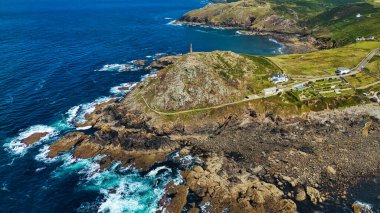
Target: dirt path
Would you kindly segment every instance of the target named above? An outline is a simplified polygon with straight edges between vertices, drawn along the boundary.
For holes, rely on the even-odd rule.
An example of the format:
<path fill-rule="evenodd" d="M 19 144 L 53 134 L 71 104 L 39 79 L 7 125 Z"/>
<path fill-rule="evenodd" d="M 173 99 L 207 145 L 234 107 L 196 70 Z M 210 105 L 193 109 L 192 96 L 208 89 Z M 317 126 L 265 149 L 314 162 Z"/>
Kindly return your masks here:
<path fill-rule="evenodd" d="M 256 95 L 248 96 L 248 98 L 242 100 L 209 107 L 194 109 L 180 111 L 172 112 L 165 112 L 157 110 L 151 107 L 147 102 L 145 98 L 141 95 L 142 99 L 147 107 L 154 112 L 161 115 L 176 115 L 194 112 L 208 111 L 214 109 L 218 109 L 224 107 L 243 103 L 248 102 L 254 100 L 265 98 L 277 95 L 278 93 L 277 94 L 269 95 L 268 96 Z M 374 56 L 380 52 L 380 49 L 375 49 L 370 52 L 356 67 L 354 67 L 350 73 L 345 75 L 334 75 L 326 76 L 315 78 L 310 78 L 309 80 L 302 82 L 291 84 L 284 87 L 278 86 L 277 88 L 281 89 L 284 92 L 291 90 L 295 85 L 305 84 L 310 82 L 314 82 L 319 80 L 332 79 L 340 79 L 343 77 L 345 77 L 357 74 L 357 73 L 361 72 L 361 67 L 365 67 Z M 306 78 L 310 77 L 311 76 L 307 76 Z M 376 84 L 380 82 L 375 82 Z M 367 85 L 368 87 L 371 85 Z"/>

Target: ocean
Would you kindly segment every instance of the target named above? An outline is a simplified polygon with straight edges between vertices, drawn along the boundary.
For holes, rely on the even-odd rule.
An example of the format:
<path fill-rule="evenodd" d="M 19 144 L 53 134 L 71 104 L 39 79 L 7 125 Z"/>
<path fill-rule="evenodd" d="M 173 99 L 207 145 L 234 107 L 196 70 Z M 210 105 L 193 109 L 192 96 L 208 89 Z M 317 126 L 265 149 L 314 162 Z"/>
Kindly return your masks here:
<path fill-rule="evenodd" d="M 157 202 L 162 196 L 165 184 L 172 180 L 180 182 L 179 167 L 183 166 L 180 159 L 175 158 L 175 153 L 164 162 L 153 167 L 148 173 L 143 175 L 131 167 L 118 170 L 117 163 L 110 169 L 100 172 L 94 159 L 74 159 L 69 152 L 54 159 L 47 159 L 46 154 L 48 146 L 64 134 L 75 130 L 72 124 L 83 119 L 85 114 L 91 112 L 96 104 L 107 101 L 112 95 L 121 97 L 126 94 L 116 88 L 140 81 L 150 72 L 133 67 L 133 60 L 145 59 L 152 60 L 167 54 L 187 53 L 191 42 L 195 51 L 229 50 L 241 53 L 264 55 L 280 54 L 286 50 L 282 45 L 267 37 L 241 35 L 234 31 L 199 27 L 177 26 L 171 24 L 176 18 L 190 10 L 202 7 L 206 2 L 199 0 L 80 0 L 1 0 L 0 5 L 0 99 L 0 212 L 154 212 L 158 209 Z M 38 131 L 50 132 L 42 140 L 31 146 L 24 145 L 21 140 Z M 187 156 L 188 160 L 194 164 L 199 163 L 197 159 Z M 124 67 L 132 67 L 131 71 L 124 71 Z"/>

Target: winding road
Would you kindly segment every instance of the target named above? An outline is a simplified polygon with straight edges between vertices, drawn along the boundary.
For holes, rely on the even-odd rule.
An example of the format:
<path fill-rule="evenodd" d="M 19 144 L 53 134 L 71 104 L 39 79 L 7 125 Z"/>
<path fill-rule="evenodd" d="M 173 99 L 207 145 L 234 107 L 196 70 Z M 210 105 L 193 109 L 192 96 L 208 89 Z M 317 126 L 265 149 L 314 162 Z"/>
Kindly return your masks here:
<path fill-rule="evenodd" d="M 380 54 L 380 48 L 371 51 L 356 67 L 352 68 L 350 73 L 345 75 L 332 75 L 315 78 L 308 76 L 302 76 L 307 78 L 311 77 L 309 80 L 288 85 L 284 87 L 278 86 L 278 88 L 285 92 L 293 89 L 295 85 L 306 84 L 310 82 L 313 82 L 321 80 L 330 79 L 341 79 L 339 78 L 355 75 L 363 70 L 360 68 L 366 67 L 371 60 L 375 55 Z M 141 94 L 141 97 L 146 106 L 152 111 L 160 115 L 176 115 L 189 113 L 194 112 L 208 111 L 213 109 L 217 109 L 225 107 L 243 103 L 248 102 L 254 100 L 265 98 L 277 95 L 276 93 L 272 95 L 265 96 L 261 95 L 252 95 L 242 100 L 237 101 L 209 107 L 193 109 L 171 112 L 165 112 L 157 110 L 151 107 L 147 102 L 145 98 Z M 380 81 L 380 77 L 376 77 L 379 81 Z M 380 82 L 375 82 L 375 84 L 380 83 Z"/>

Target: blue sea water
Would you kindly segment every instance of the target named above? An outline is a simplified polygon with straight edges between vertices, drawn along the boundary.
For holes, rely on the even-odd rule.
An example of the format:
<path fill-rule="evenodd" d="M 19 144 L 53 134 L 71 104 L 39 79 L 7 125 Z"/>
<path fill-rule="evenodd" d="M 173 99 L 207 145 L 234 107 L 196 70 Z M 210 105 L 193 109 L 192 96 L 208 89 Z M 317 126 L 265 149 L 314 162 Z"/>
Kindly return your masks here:
<path fill-rule="evenodd" d="M 0 146 L 0 212 L 155 212 L 165 184 L 171 180 L 181 181 L 173 159 L 169 159 L 164 166 L 152 168 L 152 172 L 144 175 L 131 168 L 117 169 L 116 165 L 107 171 L 99 172 L 95 159 L 80 160 L 74 158 L 68 153 L 54 159 L 46 158 L 47 149 L 50 144 L 67 132 L 73 131 L 72 122 L 83 119 L 84 114 L 91 111 L 96 103 L 104 102 L 112 95 L 123 95 L 116 87 L 124 83 L 140 81 L 149 72 L 137 69 L 129 72 L 118 72 L 133 60 L 140 59 L 152 59 L 163 54 L 186 53 L 191 42 L 195 51 L 228 50 L 244 53 L 267 54 L 276 54 L 282 46 L 264 37 L 252 37 L 240 35 L 233 31 L 223 31 L 212 29 L 169 25 L 171 21 L 188 11 L 202 6 L 206 3 L 199 0 L 80 0 L 1 0 L 0 6 Z M 34 146 L 25 146 L 20 140 L 39 130 L 50 133 Z"/>
<path fill-rule="evenodd" d="M 186 53 L 191 42 L 195 51 L 230 50 L 237 52 L 265 55 L 278 54 L 283 50 L 283 46 L 266 37 L 260 37 L 239 35 L 234 31 L 182 26 L 173 26 L 168 23 L 188 11 L 202 6 L 207 3 L 200 0 L 62 0 L 0 0 L 0 184 L 0 212 L 155 212 L 165 184 L 171 180 L 180 181 L 177 159 L 171 158 L 161 165 L 154 167 L 148 174 L 141 174 L 132 168 L 117 169 L 117 165 L 100 173 L 94 159 L 74 159 L 69 152 L 55 159 L 48 159 L 45 155 L 49 145 L 64 134 L 74 130 L 71 122 L 83 120 L 84 114 L 91 111 L 96 103 L 104 102 L 112 95 L 124 95 L 117 90 L 117 86 L 130 82 L 137 82 L 149 72 L 141 70 L 118 72 L 133 60 L 140 59 L 153 59 L 163 54 Z M 25 146 L 19 141 L 37 131 L 50 132 L 44 139 L 32 146 Z"/>

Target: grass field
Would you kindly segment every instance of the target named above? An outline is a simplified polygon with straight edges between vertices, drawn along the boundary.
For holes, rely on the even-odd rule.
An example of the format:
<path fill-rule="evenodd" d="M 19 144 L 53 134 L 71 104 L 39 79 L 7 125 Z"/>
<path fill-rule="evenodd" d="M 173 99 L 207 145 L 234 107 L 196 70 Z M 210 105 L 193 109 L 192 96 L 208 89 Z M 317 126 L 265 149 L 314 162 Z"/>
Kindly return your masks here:
<path fill-rule="evenodd" d="M 363 72 L 362 72 L 355 75 L 346 77 L 345 78 L 349 83 L 352 86 L 356 88 L 358 87 L 362 87 L 378 81 L 377 79 Z"/>
<path fill-rule="evenodd" d="M 341 46 L 349 43 L 353 43 L 357 37 L 362 36 L 367 37 L 371 36 L 380 37 L 380 8 L 374 7 L 373 4 L 363 3 L 358 3 L 356 4 L 347 4 L 339 6 L 318 15 L 305 22 L 305 25 L 311 27 L 313 36 L 323 38 L 327 38 L 334 42 L 337 45 Z M 360 17 L 356 16 L 360 13 Z"/>
<path fill-rule="evenodd" d="M 375 56 L 366 67 L 366 69 L 367 69 L 372 73 L 379 76 L 380 78 L 380 56 Z"/>
<path fill-rule="evenodd" d="M 380 42 L 361 42 L 353 44 L 344 47 L 302 54 L 281 55 L 268 58 L 284 70 L 286 74 L 291 75 L 298 75 L 315 76 L 315 77 L 327 75 L 333 75 L 338 67 L 344 67 L 353 68 L 372 50 L 380 47 Z"/>

